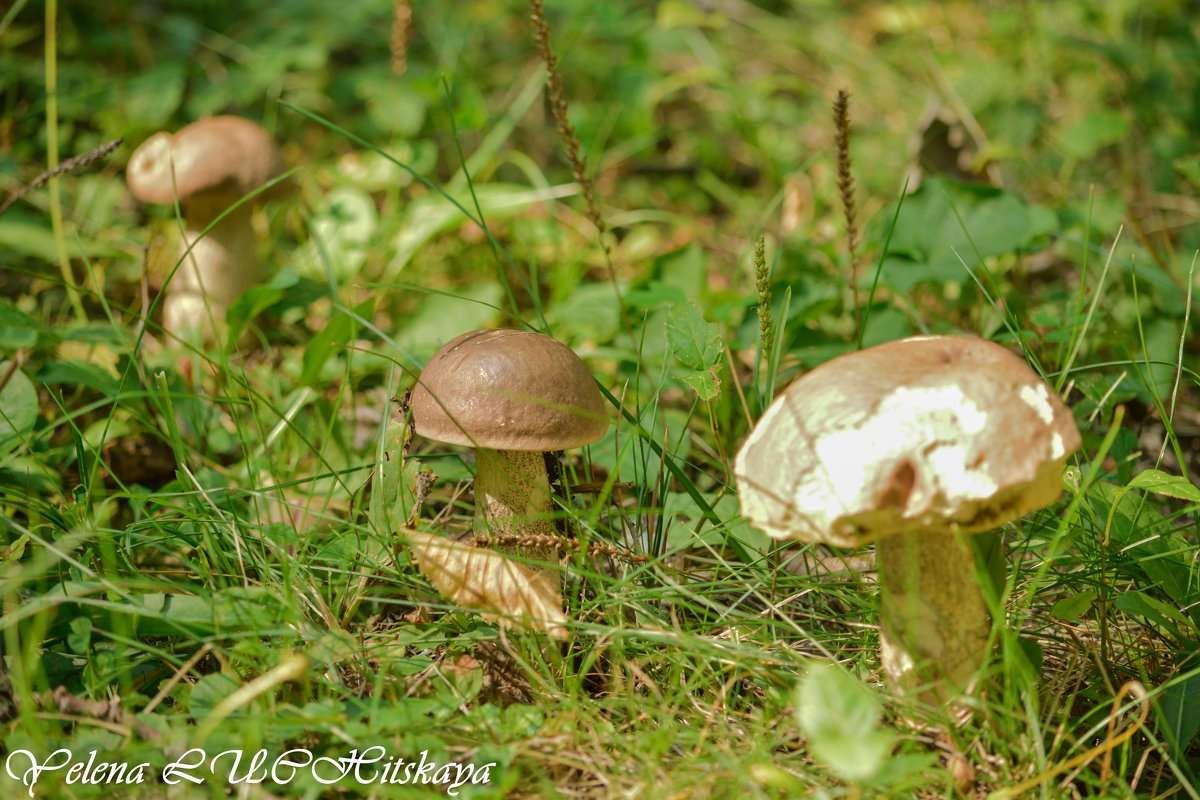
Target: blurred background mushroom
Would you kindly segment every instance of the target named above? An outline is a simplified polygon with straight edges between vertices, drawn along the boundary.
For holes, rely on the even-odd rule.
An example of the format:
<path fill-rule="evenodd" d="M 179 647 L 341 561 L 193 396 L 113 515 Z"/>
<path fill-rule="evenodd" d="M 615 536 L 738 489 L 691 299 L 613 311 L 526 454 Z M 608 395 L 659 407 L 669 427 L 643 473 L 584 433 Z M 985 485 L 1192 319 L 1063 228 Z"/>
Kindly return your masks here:
<path fill-rule="evenodd" d="M 602 438 L 608 426 L 601 393 L 586 366 L 572 350 L 547 335 L 520 330 L 502 329 L 467 332 L 448 342 L 431 357 L 411 395 L 411 408 L 416 432 L 430 440 L 472 447 L 476 449 L 475 504 L 475 533 L 490 536 L 500 552 L 516 555 L 547 576 L 556 588 L 560 583 L 552 497 L 546 465 L 546 453 L 585 445 Z"/>
<path fill-rule="evenodd" d="M 773 537 L 855 548 L 876 541 L 881 587 L 881 661 L 892 686 L 929 704 L 938 704 L 969 688 L 987 657 L 991 600 L 983 582 L 990 572 L 998 593 L 1003 581 L 1003 552 L 995 535 L 983 548 L 965 535 L 985 532 L 1053 502 L 1062 492 L 1061 472 L 1066 458 L 1080 446 L 1080 437 L 1070 412 L 1026 363 L 996 343 L 969 337 L 921 336 L 896 341 L 832 359 L 800 378 L 767 410 L 739 452 L 735 467 L 743 516 Z"/>
<path fill-rule="evenodd" d="M 269 183 L 284 171 L 282 156 L 265 129 L 250 120 L 234 116 L 216 116 L 197 121 L 172 134 L 160 131 L 149 138 L 132 154 L 127 170 L 127 183 L 132 194 L 142 202 L 173 205 L 178 198 L 183 220 L 183 241 L 179 251 L 183 261 L 169 283 L 163 305 L 163 326 L 170 334 L 184 338 L 211 337 L 215 327 L 224 324 L 225 311 L 242 292 L 260 280 L 251 216 L 255 205 L 281 189 L 279 184 L 234 207 L 242 198 Z"/>

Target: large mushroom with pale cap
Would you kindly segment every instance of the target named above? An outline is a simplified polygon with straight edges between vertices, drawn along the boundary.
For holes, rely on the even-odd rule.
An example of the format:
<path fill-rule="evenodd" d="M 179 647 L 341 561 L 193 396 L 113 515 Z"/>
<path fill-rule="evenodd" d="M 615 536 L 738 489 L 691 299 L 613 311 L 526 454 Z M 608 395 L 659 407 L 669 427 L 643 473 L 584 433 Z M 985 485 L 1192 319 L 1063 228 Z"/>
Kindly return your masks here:
<path fill-rule="evenodd" d="M 881 644 L 883 669 L 893 686 L 934 704 L 969 688 L 986 658 L 991 623 L 987 598 L 979 580 L 980 565 L 966 535 L 992 529 L 1053 502 L 1061 493 L 1064 461 L 1082 442 L 1069 410 L 1024 361 L 996 343 L 969 337 L 916 336 L 834 358 L 802 376 L 768 408 L 737 455 L 735 470 L 742 513 L 754 525 L 773 537 L 852 548 L 875 542 L 881 582 Z"/>
<path fill-rule="evenodd" d="M 524 330 L 500 329 L 467 332 L 446 343 L 428 361 L 409 400 L 416 433 L 431 440 L 476 448 L 475 532 L 506 542 L 496 548 L 499 552 L 517 555 L 556 586 L 560 585 L 550 489 L 545 453 L 583 446 L 602 438 L 608 426 L 603 399 L 595 380 L 575 352 L 549 336 Z"/>
<path fill-rule="evenodd" d="M 284 172 L 282 156 L 266 131 L 254 122 L 235 116 L 216 116 L 196 121 L 173 134 L 158 132 L 145 141 L 132 155 L 127 170 L 127 183 L 133 195 L 143 202 L 173 205 L 178 198 L 184 221 L 184 239 L 180 253 L 192 248 L 167 288 L 163 312 L 164 328 L 173 335 L 184 336 L 194 332 L 211 335 L 214 323 L 223 323 L 226 310 L 243 291 L 258 282 L 260 274 L 251 222 L 253 203 L 247 202 L 229 210 L 240 200 Z M 204 230 L 220 217 L 206 235 Z"/>

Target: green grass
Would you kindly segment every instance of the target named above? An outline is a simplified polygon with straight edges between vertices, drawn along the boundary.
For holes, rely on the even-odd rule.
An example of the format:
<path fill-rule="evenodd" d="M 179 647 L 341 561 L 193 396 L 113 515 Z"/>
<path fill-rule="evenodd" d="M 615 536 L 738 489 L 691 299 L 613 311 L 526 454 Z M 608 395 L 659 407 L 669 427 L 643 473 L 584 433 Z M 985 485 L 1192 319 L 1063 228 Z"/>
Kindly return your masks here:
<path fill-rule="evenodd" d="M 551 43 L 606 233 L 602 247 L 543 96 L 545 77 L 521 2 L 415 7 L 404 78 L 389 75 L 390 2 L 337 4 L 288 0 L 239 10 L 199 2 L 57 9 L 57 34 L 47 37 L 42 4 L 19 4 L 0 24 L 0 191 L 15 191 L 53 164 L 125 135 L 125 145 L 91 172 L 68 173 L 0 214 L 0 595 L 2 749 L 148 765 L 147 778 L 187 752 L 301 748 L 332 759 L 377 746 L 398 757 L 494 766 L 468 797 L 957 797 L 1021 788 L 1023 797 L 1200 797 L 1200 594 L 1196 579 L 1200 405 L 1196 281 L 1200 41 L 1184 7 L 1084 4 L 715 5 L 549 4 Z M 879 671 L 876 578 L 869 558 L 844 563 L 819 547 L 771 542 L 739 518 L 731 460 L 765 405 L 801 373 L 843 352 L 920 332 L 984 335 L 1023 352 L 1069 403 L 1085 439 L 1057 504 L 1004 528 L 1009 573 L 993 658 L 967 724 L 947 727 L 944 711 L 912 709 L 888 690 Z M 415 566 L 398 532 L 413 511 L 416 471 L 437 473 L 416 527 L 456 535 L 470 528 L 472 453 L 406 436 L 396 403 L 440 343 L 475 327 L 523 325 L 551 333 L 583 356 L 609 397 L 613 428 L 599 443 L 564 455 L 562 524 L 582 545 L 568 553 L 566 642 L 492 624 L 441 599 Z M 268 283 L 246 294 L 233 318 L 251 344 L 241 350 L 176 342 L 140 317 L 173 267 L 174 212 L 136 207 L 123 187 L 131 149 L 154 131 L 226 111 L 263 120 L 283 145 L 297 189 L 255 216 Z M 833 143 L 831 101 L 849 87 L 861 274 L 849 280 Z M 262 787 L 274 797 L 445 797 L 446 786 L 323 786 L 302 769 L 296 780 Z M 928 127 L 920 185 L 899 201 L 933 105 L 953 116 L 946 138 Z M 62 783 L 62 770 L 38 781 L 41 797 L 116 795 L 112 787 Z M 760 350 L 759 297 L 770 300 L 776 343 L 768 359 Z M 177 796 L 227 796 L 227 759 L 216 775 Z M 162 784 L 146 783 L 115 796 L 164 797 Z M 945 145 L 975 138 L 961 162 Z M 596 541 L 617 557 L 582 555 Z M 974 171 L 991 184 L 956 181 Z"/>

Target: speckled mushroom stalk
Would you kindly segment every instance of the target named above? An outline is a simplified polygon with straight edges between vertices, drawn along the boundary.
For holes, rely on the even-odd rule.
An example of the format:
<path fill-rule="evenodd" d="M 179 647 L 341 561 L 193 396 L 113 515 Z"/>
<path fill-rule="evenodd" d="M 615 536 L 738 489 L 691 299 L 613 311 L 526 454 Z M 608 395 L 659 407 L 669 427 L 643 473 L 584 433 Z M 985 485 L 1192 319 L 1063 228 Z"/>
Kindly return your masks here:
<path fill-rule="evenodd" d="M 477 533 L 519 539 L 516 543 L 497 546 L 496 550 L 517 556 L 560 586 L 556 544 L 544 542 L 558 533 L 552 519 L 553 506 L 544 453 L 582 446 L 601 438 L 607 429 L 603 398 L 587 368 L 573 351 L 550 337 L 526 331 L 501 329 L 469 332 L 446 343 L 428 362 L 410 399 L 415 429 L 420 435 L 436 441 L 475 447 L 476 461 L 474 527 Z"/>
<path fill-rule="evenodd" d="M 880 627 L 881 665 L 891 684 L 931 704 L 942 701 L 947 692 L 972 691 L 975 678 L 988 658 L 992 622 L 987 581 L 998 598 L 1004 582 L 1003 545 L 994 529 L 1019 516 L 1050 504 L 1061 494 L 1061 473 L 1067 453 L 1055 448 L 1059 456 L 1042 463 L 1031 481 L 1003 490 L 992 498 L 992 505 L 979 509 L 974 517 L 953 524 L 938 523 L 883 535 L 876 542 L 877 567 L 880 577 Z M 989 535 L 993 546 L 985 559 L 973 534 Z"/>
<path fill-rule="evenodd" d="M 986 659 L 991 624 L 988 597 L 977 576 L 1004 569 L 999 549 L 990 555 L 995 563 L 976 564 L 980 549 L 967 540 L 969 534 L 985 532 L 1050 503 L 1060 495 L 1064 461 L 1081 443 L 1070 412 L 1023 361 L 995 343 L 964 337 L 925 336 L 909 338 L 839 357 L 802 376 L 767 410 L 739 452 L 735 467 L 743 515 L 771 536 L 852 548 L 876 541 L 881 587 L 881 662 L 894 688 L 935 706 L 963 690 L 967 692 Z"/>
<path fill-rule="evenodd" d="M 172 135 L 161 131 L 148 138 L 132 155 L 127 170 L 127 182 L 133 195 L 145 203 L 173 204 L 177 196 L 183 216 L 184 230 L 180 253 L 188 252 L 166 291 L 163 312 L 164 329 L 182 337 L 195 333 L 211 336 L 215 326 L 224 322 L 225 311 L 242 292 L 259 282 L 260 271 L 255 252 L 255 238 L 251 222 L 253 201 L 233 207 L 242 198 L 283 172 L 282 157 L 264 129 L 248 120 L 228 115 L 201 119 Z M 204 229 L 218 220 L 207 234 Z"/>
<path fill-rule="evenodd" d="M 479 535 L 525 538 L 527 542 L 496 546 L 498 552 L 515 555 L 534 564 L 551 579 L 553 585 L 558 586 L 557 546 L 538 542 L 544 537 L 553 537 L 558 533 L 551 517 L 554 506 L 543 452 L 476 448 L 476 458 L 474 531 Z"/>
<path fill-rule="evenodd" d="M 255 254 L 255 236 L 251 222 L 252 210 L 249 205 L 243 205 L 229 212 L 205 235 L 204 230 L 229 207 L 223 204 L 190 202 L 187 208 L 181 251 L 192 248 L 172 280 L 163 302 L 164 329 L 179 334 L 193 328 L 209 331 L 213 328 L 208 318 L 210 311 L 215 324 L 223 323 L 225 312 L 241 293 L 260 282 L 260 270 Z"/>
<path fill-rule="evenodd" d="M 880 577 L 880 663 L 892 686 L 911 692 L 925 680 L 970 692 L 972 680 L 987 659 L 991 620 L 989 605 L 979 580 L 974 552 L 965 537 L 956 533 L 915 530 L 895 534 L 878 541 L 876 549 L 877 566 Z M 939 698 L 936 692 L 924 699 L 936 702 Z"/>

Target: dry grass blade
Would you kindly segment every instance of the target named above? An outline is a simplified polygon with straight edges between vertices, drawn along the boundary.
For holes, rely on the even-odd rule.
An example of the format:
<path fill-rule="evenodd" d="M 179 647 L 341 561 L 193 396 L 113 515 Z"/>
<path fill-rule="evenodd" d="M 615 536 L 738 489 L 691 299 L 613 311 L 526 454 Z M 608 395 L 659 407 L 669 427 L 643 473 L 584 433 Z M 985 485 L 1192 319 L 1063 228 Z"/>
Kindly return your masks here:
<path fill-rule="evenodd" d="M 395 0 L 393 10 L 393 17 L 390 46 L 392 59 L 391 64 L 391 72 L 394 78 L 402 78 L 407 70 L 407 60 L 408 44 L 412 18 L 412 11 L 411 0 Z"/>
<path fill-rule="evenodd" d="M 84 168 L 107 156 L 123 142 L 123 137 L 118 137 L 108 142 L 103 144 L 84 154 L 66 160 L 51 169 L 44 172 L 29 183 L 14 190 L 7 199 L 0 203 L 0 215 L 7 211 L 13 204 L 28 194 L 44 185 L 53 178 L 72 171 Z"/>
<path fill-rule="evenodd" d="M 480 549 L 463 543 L 405 528 L 401 533 L 407 539 L 413 557 L 421 571 L 440 594 L 457 605 L 480 612 L 485 618 L 503 625 L 523 625 L 546 632 L 556 638 L 566 638 L 565 618 L 561 594 L 545 577 L 493 551 Z"/>

